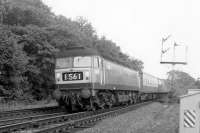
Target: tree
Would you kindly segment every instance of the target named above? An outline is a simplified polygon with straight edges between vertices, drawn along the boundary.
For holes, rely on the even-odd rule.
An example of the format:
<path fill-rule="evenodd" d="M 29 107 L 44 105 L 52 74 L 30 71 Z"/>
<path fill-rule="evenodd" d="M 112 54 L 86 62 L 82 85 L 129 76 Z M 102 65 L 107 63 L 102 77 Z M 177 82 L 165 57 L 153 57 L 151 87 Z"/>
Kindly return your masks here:
<path fill-rule="evenodd" d="M 186 94 L 188 89 L 192 89 L 196 88 L 195 81 L 195 79 L 187 73 L 185 72 L 175 70 L 173 71 L 168 72 L 168 86 L 169 88 L 173 88 L 173 90 L 171 90 L 174 94 L 175 96 L 179 96 L 185 94 Z"/>
<path fill-rule="evenodd" d="M 27 91 L 25 90 L 29 89 L 27 79 L 27 77 L 23 75 L 26 70 L 28 61 L 28 57 L 26 55 L 23 51 L 21 46 L 17 45 L 18 38 L 19 37 L 15 35 L 5 27 L 1 27 L 0 32 L 0 54 L 1 52 L 0 59 L 0 66 L 2 74 L 0 76 L 0 85 L 3 86 L 2 91 L 5 93 L 10 94 L 8 95 L 15 97 L 19 97 L 22 93 L 20 92 Z"/>
<path fill-rule="evenodd" d="M 50 8 L 43 4 L 41 0 L 6 0 L 6 1 L 3 6 L 3 7 L 5 10 L 5 15 L 3 15 L 3 24 L 10 25 L 21 25 L 23 26 L 31 24 L 39 26 L 48 26 L 51 22 L 52 19 L 54 15 L 51 11 L 50 13 Z"/>
<path fill-rule="evenodd" d="M 98 40 L 96 40 L 95 48 L 96 46 L 96 48 L 104 57 L 121 64 L 138 71 L 142 71 L 143 67 L 143 62 L 139 60 L 133 58 L 121 52 L 120 46 L 119 48 L 115 43 L 110 40 L 109 40 L 104 37 L 103 37 Z"/>
<path fill-rule="evenodd" d="M 45 97 L 50 93 L 54 86 L 54 54 L 57 50 L 49 43 L 50 37 L 48 33 L 45 29 L 35 26 L 19 27 L 20 26 L 11 29 L 16 34 L 21 35 L 20 38 L 20 42 L 19 40 L 18 45 L 23 46 L 23 51 L 27 54 L 29 58 L 28 63 L 30 69 L 28 69 L 25 73 L 25 74 L 28 78 L 29 84 L 31 84 L 32 88 L 32 93 L 39 99 L 43 97 Z"/>

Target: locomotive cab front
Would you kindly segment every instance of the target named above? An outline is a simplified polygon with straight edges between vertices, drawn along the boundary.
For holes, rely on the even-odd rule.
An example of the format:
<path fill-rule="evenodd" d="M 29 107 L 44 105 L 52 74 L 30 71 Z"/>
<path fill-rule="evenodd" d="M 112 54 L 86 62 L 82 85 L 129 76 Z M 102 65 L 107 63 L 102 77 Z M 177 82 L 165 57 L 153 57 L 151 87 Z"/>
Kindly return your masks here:
<path fill-rule="evenodd" d="M 82 104 L 79 106 L 83 106 L 82 103 L 83 99 L 89 99 L 93 94 L 94 96 L 94 84 L 98 81 L 99 81 L 101 73 L 100 68 L 101 60 L 100 56 L 92 54 L 88 56 L 88 51 L 86 55 L 79 53 L 80 54 L 73 55 L 74 53 L 68 56 L 57 57 L 56 59 L 55 80 L 56 85 L 56 89 L 54 93 L 54 98 L 60 103 L 64 103 L 65 105 L 72 104 Z"/>
<path fill-rule="evenodd" d="M 87 83 L 91 82 L 91 77 L 92 61 L 92 57 L 90 56 L 78 56 L 76 57 L 70 57 L 60 58 L 56 59 L 56 67 L 55 74 L 56 84 L 58 85 L 59 89 L 60 87 L 63 88 L 69 87 L 70 84 L 75 84 L 79 83 L 79 84 L 83 83 Z"/>

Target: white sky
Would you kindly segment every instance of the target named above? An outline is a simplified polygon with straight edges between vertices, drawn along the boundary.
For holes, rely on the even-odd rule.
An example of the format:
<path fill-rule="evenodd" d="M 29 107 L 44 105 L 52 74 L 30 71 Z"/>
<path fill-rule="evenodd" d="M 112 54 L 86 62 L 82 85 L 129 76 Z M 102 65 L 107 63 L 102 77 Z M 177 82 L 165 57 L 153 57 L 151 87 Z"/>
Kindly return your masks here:
<path fill-rule="evenodd" d="M 187 45 L 188 47 L 188 53 L 187 57 L 188 65 L 184 66 L 178 65 L 174 69 L 182 70 L 189 73 L 195 78 L 200 77 L 200 44 L 200 0 L 43 0 L 50 8 L 51 6 L 53 12 L 58 15 L 60 14 L 65 16 L 69 18 L 75 19 L 79 16 L 82 16 L 92 23 L 93 26 L 96 30 L 98 35 L 103 35 L 112 40 L 119 46 L 121 47 L 122 51 L 131 56 L 139 59 L 144 62 L 144 71 L 159 77 L 164 78 L 166 77 L 166 72 L 171 69 L 171 65 L 161 65 L 160 63 L 161 43 L 162 37 L 166 37 L 170 34 L 172 35 L 166 43 L 172 46 L 175 40 L 178 44 Z"/>

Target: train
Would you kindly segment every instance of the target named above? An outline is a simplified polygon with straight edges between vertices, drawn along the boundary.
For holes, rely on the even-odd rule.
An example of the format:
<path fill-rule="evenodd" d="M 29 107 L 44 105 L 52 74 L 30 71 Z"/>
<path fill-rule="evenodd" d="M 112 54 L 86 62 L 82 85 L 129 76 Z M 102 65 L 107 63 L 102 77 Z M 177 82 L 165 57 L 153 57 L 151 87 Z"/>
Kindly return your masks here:
<path fill-rule="evenodd" d="M 99 52 L 91 48 L 78 47 L 74 48 L 70 48 L 64 52 L 60 52 L 56 54 L 55 63 L 55 84 L 56 88 L 54 92 L 53 91 L 53 96 L 61 107 L 65 107 L 68 111 L 72 112 L 78 110 L 95 110 L 100 109 L 111 108 L 114 106 L 126 104 L 133 104 L 147 100 L 151 99 L 155 99 L 164 94 L 168 93 L 164 80 L 144 72 L 134 70 L 122 64 L 105 57 Z"/>

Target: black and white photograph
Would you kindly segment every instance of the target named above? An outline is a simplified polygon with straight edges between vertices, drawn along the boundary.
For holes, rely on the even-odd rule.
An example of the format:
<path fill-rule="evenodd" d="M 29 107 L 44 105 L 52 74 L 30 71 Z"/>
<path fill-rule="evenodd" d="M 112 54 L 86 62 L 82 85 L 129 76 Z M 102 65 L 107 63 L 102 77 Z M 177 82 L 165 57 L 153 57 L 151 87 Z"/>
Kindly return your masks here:
<path fill-rule="evenodd" d="M 0 133 L 200 133 L 200 65 L 199 61 L 200 53 L 200 0 L 0 0 Z"/>

